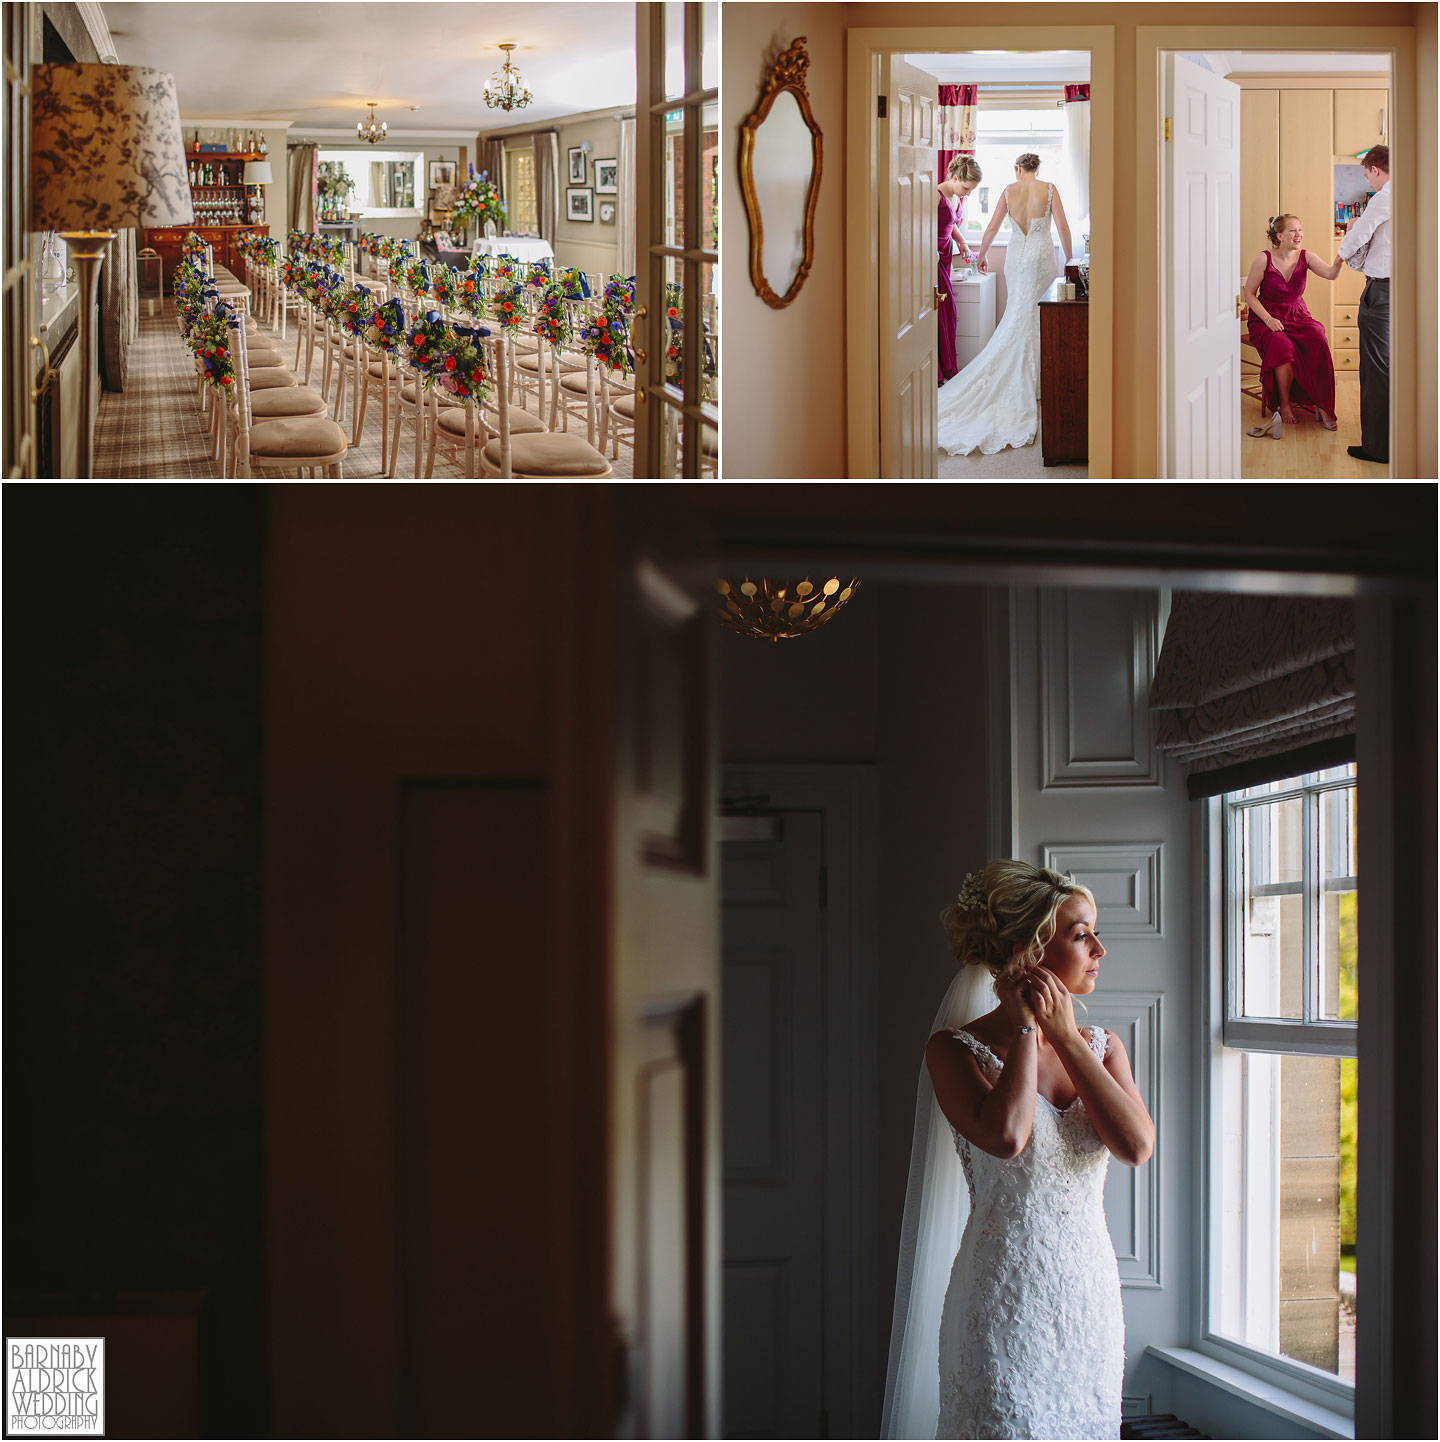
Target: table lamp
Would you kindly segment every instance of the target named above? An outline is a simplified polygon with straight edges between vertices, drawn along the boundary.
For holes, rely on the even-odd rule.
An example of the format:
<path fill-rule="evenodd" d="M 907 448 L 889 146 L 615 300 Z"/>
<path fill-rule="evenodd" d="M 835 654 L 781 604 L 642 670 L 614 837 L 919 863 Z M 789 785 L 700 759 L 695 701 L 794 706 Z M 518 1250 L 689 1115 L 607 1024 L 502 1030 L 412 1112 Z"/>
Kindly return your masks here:
<path fill-rule="evenodd" d="M 245 161 L 243 173 L 243 184 L 247 187 L 259 187 L 273 182 L 272 165 L 266 160 L 259 161 Z M 258 220 L 264 220 L 264 207 L 263 196 L 259 196 L 260 202 Z"/>
<path fill-rule="evenodd" d="M 32 230 L 57 230 L 66 242 L 79 277 L 82 378 L 79 477 L 89 479 L 93 468 L 92 377 L 95 357 L 94 314 L 100 268 L 111 241 L 119 229 L 189 225 L 193 217 L 174 76 L 148 68 L 107 64 L 36 64 L 32 70 Z"/>

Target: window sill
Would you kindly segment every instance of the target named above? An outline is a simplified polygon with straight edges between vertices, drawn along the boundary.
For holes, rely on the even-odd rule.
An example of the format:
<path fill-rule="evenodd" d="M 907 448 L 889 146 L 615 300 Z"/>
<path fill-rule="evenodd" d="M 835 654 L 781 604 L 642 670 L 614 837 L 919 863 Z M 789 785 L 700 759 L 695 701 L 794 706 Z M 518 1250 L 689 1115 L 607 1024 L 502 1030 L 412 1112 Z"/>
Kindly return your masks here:
<path fill-rule="evenodd" d="M 1339 1412 L 1302 1398 L 1276 1384 L 1262 1380 L 1234 1366 L 1192 1349 L 1157 1346 L 1146 1348 L 1147 1354 L 1239 1398 L 1326 1437 L 1354 1439 L 1353 1420 Z"/>

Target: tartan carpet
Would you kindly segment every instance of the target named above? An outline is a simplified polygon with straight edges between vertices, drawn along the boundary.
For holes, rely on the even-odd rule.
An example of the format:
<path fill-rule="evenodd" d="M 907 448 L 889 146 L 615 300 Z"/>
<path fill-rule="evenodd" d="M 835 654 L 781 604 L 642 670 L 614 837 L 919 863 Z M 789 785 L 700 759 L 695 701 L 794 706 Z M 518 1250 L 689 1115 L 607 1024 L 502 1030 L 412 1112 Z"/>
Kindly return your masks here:
<path fill-rule="evenodd" d="M 93 474 L 96 479 L 221 479 L 219 466 L 212 458 L 206 419 L 200 409 L 193 358 L 181 339 L 171 298 L 167 296 L 152 317 L 140 306 L 139 333 L 130 350 L 127 385 L 125 392 L 102 391 L 95 429 Z M 371 397 L 360 446 L 350 447 L 342 464 L 343 476 L 354 479 L 382 478 L 379 401 Z M 402 436 L 395 479 L 413 479 L 413 440 L 408 427 Z M 462 479 L 462 469 L 437 449 L 434 465 L 434 479 Z M 623 444 L 612 464 L 616 479 L 633 477 L 633 452 Z M 262 333 L 272 335 L 288 367 L 294 356 L 295 336 L 293 328 L 284 342 L 262 324 Z M 256 468 L 252 477 L 262 480 L 284 475 L 278 468 Z M 348 394 L 342 424 L 348 440 L 351 420 Z M 319 389 L 318 358 L 311 385 Z"/>

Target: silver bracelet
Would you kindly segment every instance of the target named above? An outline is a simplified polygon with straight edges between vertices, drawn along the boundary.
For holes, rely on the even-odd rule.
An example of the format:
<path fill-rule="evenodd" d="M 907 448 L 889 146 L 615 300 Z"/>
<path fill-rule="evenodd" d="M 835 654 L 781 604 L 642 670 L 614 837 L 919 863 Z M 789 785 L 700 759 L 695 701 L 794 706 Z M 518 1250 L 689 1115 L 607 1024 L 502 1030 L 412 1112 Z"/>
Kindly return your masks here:
<path fill-rule="evenodd" d="M 1036 1026 L 1032 1025 L 1023 1025 L 1018 1028 L 1018 1032 L 1022 1034 L 1034 1032 Z"/>

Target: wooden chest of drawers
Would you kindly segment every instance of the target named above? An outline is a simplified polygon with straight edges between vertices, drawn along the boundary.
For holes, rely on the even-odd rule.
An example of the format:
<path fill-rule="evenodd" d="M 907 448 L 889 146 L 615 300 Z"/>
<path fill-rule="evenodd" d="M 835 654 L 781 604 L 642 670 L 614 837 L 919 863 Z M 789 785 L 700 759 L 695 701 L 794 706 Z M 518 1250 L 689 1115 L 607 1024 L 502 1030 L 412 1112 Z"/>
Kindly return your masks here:
<path fill-rule="evenodd" d="M 268 234 L 269 226 L 264 224 L 220 227 L 196 226 L 193 231 L 212 247 L 215 261 L 243 278 L 243 262 L 236 245 L 239 236 L 246 232 Z M 160 254 L 162 274 L 167 285 L 182 259 L 184 238 L 190 233 L 190 228 L 171 228 L 145 229 L 140 245 L 151 247 Z"/>
<path fill-rule="evenodd" d="M 1063 279 L 1056 279 L 1039 303 L 1041 336 L 1041 434 L 1043 463 L 1047 466 L 1088 461 L 1088 301 L 1066 301 L 1058 298 Z"/>

